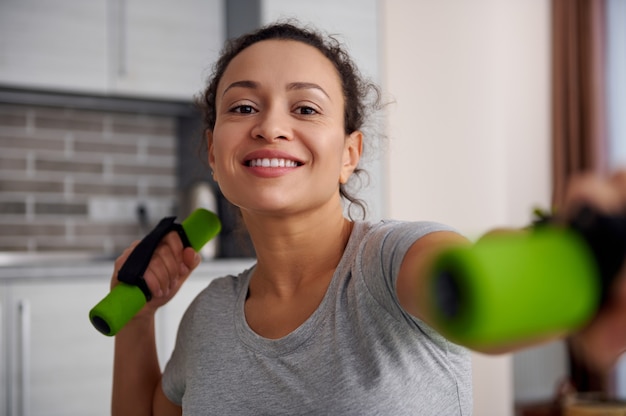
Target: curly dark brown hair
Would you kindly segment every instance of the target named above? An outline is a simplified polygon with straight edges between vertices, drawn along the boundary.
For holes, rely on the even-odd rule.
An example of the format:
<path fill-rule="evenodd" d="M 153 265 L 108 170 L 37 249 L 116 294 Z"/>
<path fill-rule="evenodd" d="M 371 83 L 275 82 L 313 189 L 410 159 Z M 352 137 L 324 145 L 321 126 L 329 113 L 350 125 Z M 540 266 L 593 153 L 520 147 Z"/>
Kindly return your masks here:
<path fill-rule="evenodd" d="M 196 99 L 196 103 L 204 117 L 204 132 L 213 131 L 216 121 L 216 95 L 218 85 L 225 71 L 233 58 L 246 48 L 261 41 L 277 39 L 298 41 L 316 48 L 334 65 L 338 72 L 341 81 L 345 104 L 344 113 L 344 130 L 346 135 L 358 130 L 362 130 L 370 110 L 380 107 L 380 92 L 377 85 L 364 79 L 357 67 L 339 40 L 330 35 L 325 35 L 315 29 L 299 26 L 292 22 L 279 22 L 271 24 L 227 42 L 221 52 L 220 57 L 215 64 L 206 88 Z M 352 194 L 343 183 L 340 187 L 340 196 L 349 202 L 348 214 L 352 218 L 352 208 L 357 207 L 360 211 L 363 218 L 366 214 L 366 203 Z M 366 174 L 364 170 L 357 166 L 354 172 L 355 176 Z"/>

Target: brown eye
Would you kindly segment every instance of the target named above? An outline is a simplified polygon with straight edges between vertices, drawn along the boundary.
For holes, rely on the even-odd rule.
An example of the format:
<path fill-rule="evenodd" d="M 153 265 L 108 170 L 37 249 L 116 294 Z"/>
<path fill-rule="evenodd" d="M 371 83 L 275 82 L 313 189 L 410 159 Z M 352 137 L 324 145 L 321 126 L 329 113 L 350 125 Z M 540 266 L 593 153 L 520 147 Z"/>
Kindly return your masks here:
<path fill-rule="evenodd" d="M 252 114 L 256 111 L 252 106 L 248 105 L 239 105 L 230 109 L 231 112 L 235 113 L 246 114 Z"/>
<path fill-rule="evenodd" d="M 297 113 L 303 115 L 314 115 L 318 113 L 314 108 L 307 106 L 300 106 L 302 107 L 298 107 L 296 110 Z"/>

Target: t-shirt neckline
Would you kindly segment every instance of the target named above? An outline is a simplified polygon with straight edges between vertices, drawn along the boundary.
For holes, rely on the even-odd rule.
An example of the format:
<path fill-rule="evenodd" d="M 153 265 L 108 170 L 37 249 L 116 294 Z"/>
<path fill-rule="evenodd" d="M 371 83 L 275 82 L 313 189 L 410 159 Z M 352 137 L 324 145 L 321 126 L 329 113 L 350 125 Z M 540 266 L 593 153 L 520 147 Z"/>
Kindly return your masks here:
<path fill-rule="evenodd" d="M 361 239 L 357 237 L 364 231 L 366 222 L 361 221 L 355 221 L 353 228 L 341 258 L 334 272 L 324 297 L 314 312 L 298 327 L 287 335 L 277 339 L 266 338 L 256 333 L 248 324 L 245 317 L 244 307 L 249 287 L 250 279 L 256 266 L 249 269 L 242 277 L 238 293 L 237 300 L 234 305 L 233 315 L 236 331 L 241 340 L 248 348 L 265 355 L 274 357 L 290 353 L 306 342 L 323 322 L 328 310 L 334 301 L 338 286 L 343 278 L 347 275 L 346 271 L 351 267 L 351 260 Z"/>

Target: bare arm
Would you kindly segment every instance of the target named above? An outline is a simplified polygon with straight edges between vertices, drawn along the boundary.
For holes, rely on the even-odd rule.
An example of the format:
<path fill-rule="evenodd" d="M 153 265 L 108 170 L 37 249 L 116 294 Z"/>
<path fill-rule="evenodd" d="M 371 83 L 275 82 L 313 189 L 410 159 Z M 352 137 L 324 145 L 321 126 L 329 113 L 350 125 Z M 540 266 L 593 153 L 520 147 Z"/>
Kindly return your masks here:
<path fill-rule="evenodd" d="M 147 315 L 130 321 L 116 336 L 115 343 L 112 407 L 112 415 L 153 415 L 152 407 L 156 386 L 160 385 L 161 373 L 158 361 L 155 341 L 154 324 L 154 316 Z"/>
<path fill-rule="evenodd" d="M 501 345 L 475 348 L 470 345 L 466 346 L 484 353 L 506 353 L 567 336 L 571 336 L 572 342 L 584 353 L 586 361 L 593 367 L 605 370 L 613 365 L 622 352 L 626 351 L 626 334 L 617 328 L 626 328 L 626 266 L 621 272 L 610 289 L 612 295 L 587 326 L 574 333 L 555 333 L 533 339 L 526 339 Z M 432 316 L 429 316 L 429 295 L 426 289 L 426 282 L 429 265 L 433 258 L 444 249 L 459 244 L 469 244 L 463 238 L 453 233 L 445 232 L 438 232 L 426 236 L 416 242 L 410 249 L 405 257 L 398 277 L 397 290 L 401 305 L 410 313 L 437 329 Z M 604 178 L 593 175 L 579 175 L 571 181 L 565 202 L 560 211 L 559 219 L 564 222 L 573 215 L 581 205 L 589 205 L 604 213 L 622 215 L 626 212 L 626 171 L 621 171 L 609 178 Z M 520 233 L 524 230 L 493 230 L 488 235 L 503 233 Z"/>
<path fill-rule="evenodd" d="M 470 244 L 468 240 L 456 233 L 444 231 L 429 234 L 416 241 L 406 253 L 398 275 L 396 286 L 397 294 L 401 305 L 407 312 L 432 326 L 434 325 L 429 306 L 430 301 L 426 284 L 428 270 L 433 259 L 443 250 L 454 246 Z"/>
<path fill-rule="evenodd" d="M 432 295 L 427 284 L 429 271 L 432 263 L 437 256 L 444 251 L 453 247 L 471 244 L 466 238 L 453 232 L 445 231 L 440 231 L 426 235 L 415 242 L 407 252 L 403 260 L 397 279 L 396 287 L 397 295 L 401 305 L 407 312 L 416 317 L 435 329 L 440 330 L 432 313 Z M 473 346 L 465 345 L 471 348 Z"/>
<path fill-rule="evenodd" d="M 153 295 L 152 300 L 123 328 L 116 334 L 115 343 L 113 377 L 112 416 L 169 416 L 179 415 L 183 412 L 180 407 L 173 404 L 165 396 L 161 387 L 161 372 L 158 361 L 155 338 L 155 314 L 158 308 L 168 302 L 177 292 L 190 273 L 198 264 L 200 259 L 191 248 L 184 249 L 176 233 L 171 233 L 166 236 L 153 255 L 144 277 Z M 132 252 L 134 245 L 126 250 L 115 262 L 115 274 L 112 280 L 112 286 L 117 283 L 116 273 Z"/>
<path fill-rule="evenodd" d="M 468 240 L 456 233 L 443 231 L 427 235 L 415 242 L 406 254 L 399 273 L 396 290 L 401 304 L 406 311 L 420 319 L 436 330 L 442 330 L 437 325 L 436 321 L 432 315 L 432 294 L 427 286 L 428 274 L 433 260 L 443 251 L 452 247 L 470 244 Z M 487 354 L 499 354 L 511 352 L 524 348 L 544 343 L 563 336 L 562 332 L 519 341 L 485 345 L 464 344 L 464 346 L 476 351 Z M 508 230 L 502 229 L 496 229 L 484 236 L 488 236 L 515 233 L 524 233 L 524 230 L 512 229 Z"/>

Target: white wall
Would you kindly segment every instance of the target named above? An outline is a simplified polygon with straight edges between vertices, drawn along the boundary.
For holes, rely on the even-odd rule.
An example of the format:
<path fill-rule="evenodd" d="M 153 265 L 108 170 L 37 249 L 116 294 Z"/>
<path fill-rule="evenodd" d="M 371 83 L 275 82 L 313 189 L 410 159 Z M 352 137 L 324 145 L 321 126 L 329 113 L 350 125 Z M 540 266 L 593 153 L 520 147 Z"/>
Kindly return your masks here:
<path fill-rule="evenodd" d="M 381 2 L 382 44 L 383 61 L 382 76 L 384 88 L 396 102 L 388 108 L 390 144 L 386 173 L 385 213 L 391 217 L 412 220 L 429 219 L 451 224 L 473 239 L 491 227 L 502 225 L 523 225 L 529 222 L 532 207 L 549 207 L 550 197 L 550 98 L 550 12 L 548 0 L 388 0 Z M 474 386 L 475 415 L 512 415 L 512 356 L 489 357 L 474 355 Z"/>
<path fill-rule="evenodd" d="M 549 70 L 549 2 L 545 0 L 474 0 L 412 1 L 391 0 L 382 2 L 384 85 L 396 102 L 389 110 L 390 153 L 388 167 L 388 214 L 394 217 L 411 219 L 426 218 L 444 221 L 458 227 L 474 236 L 497 224 L 523 224 L 528 221 L 531 209 L 536 204 L 547 206 L 549 202 Z"/>

